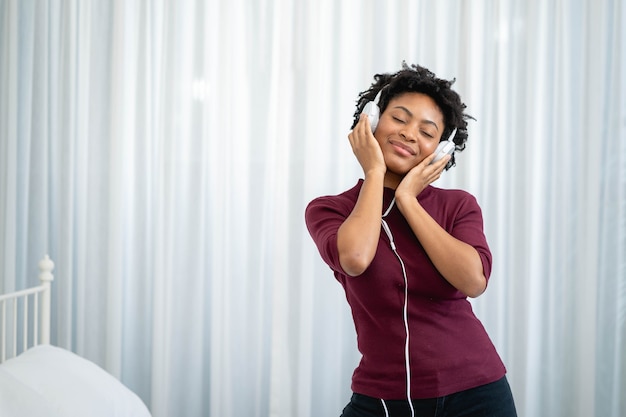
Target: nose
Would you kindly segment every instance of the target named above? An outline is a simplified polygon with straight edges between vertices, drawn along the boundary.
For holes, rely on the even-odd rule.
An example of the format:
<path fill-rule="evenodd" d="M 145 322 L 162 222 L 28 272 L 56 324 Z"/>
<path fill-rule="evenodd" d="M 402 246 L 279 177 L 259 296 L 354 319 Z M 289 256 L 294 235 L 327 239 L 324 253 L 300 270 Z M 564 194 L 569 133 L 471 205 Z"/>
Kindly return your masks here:
<path fill-rule="evenodd" d="M 399 133 L 403 140 L 408 142 L 413 143 L 417 142 L 415 133 L 410 129 L 404 129 L 399 132 Z"/>

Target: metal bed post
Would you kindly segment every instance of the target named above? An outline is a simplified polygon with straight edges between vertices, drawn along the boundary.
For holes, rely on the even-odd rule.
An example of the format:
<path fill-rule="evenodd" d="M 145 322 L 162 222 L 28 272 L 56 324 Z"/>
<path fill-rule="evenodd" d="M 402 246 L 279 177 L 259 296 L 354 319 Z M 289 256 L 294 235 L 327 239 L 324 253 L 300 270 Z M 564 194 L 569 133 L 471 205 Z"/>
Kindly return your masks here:
<path fill-rule="evenodd" d="M 41 284 L 44 288 L 42 292 L 41 309 L 42 307 L 41 316 L 41 344 L 50 344 L 51 295 L 51 283 L 54 279 L 52 272 L 54 268 L 54 264 L 47 254 L 43 259 L 38 263 L 39 271 L 40 269 L 39 278 Z M 37 333 L 35 329 L 35 336 Z"/>

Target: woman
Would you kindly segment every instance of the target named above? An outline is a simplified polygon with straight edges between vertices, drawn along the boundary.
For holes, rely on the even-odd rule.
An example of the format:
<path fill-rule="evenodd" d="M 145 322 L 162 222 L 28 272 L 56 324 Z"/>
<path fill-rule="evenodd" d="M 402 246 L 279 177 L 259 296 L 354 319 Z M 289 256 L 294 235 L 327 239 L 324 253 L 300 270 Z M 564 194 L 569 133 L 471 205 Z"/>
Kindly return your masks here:
<path fill-rule="evenodd" d="M 349 140 L 364 175 L 354 187 L 338 195 L 316 198 L 306 208 L 306 223 L 322 257 L 344 288 L 353 316 L 361 360 L 352 377 L 352 398 L 343 411 L 342 417 L 367 416 L 516 416 L 515 406 L 505 374 L 506 370 L 483 326 L 475 316 L 466 297 L 477 297 L 485 291 L 491 270 L 492 257 L 483 231 L 482 213 L 475 198 L 465 191 L 440 189 L 429 185 L 439 178 L 443 170 L 455 165 L 454 154 L 436 158 L 438 144 L 450 138 L 455 151 L 463 151 L 467 137 L 467 114 L 459 95 L 451 89 L 453 82 L 438 78 L 426 68 L 403 64 L 401 70 L 393 74 L 378 74 L 370 88 L 360 94 Z"/>

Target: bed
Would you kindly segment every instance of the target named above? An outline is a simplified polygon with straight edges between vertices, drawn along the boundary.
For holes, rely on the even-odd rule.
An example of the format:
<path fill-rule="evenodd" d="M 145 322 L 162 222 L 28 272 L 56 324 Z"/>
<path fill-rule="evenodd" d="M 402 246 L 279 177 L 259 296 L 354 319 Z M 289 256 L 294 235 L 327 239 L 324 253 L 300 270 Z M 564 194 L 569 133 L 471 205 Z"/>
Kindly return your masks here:
<path fill-rule="evenodd" d="M 150 412 L 140 398 L 116 378 L 94 363 L 68 350 L 50 345 L 50 289 L 53 278 L 54 263 L 46 255 L 39 263 L 39 286 L 0 295 L 0 416 L 5 417 L 83 417 L 87 416 L 94 417 L 150 417 Z"/>

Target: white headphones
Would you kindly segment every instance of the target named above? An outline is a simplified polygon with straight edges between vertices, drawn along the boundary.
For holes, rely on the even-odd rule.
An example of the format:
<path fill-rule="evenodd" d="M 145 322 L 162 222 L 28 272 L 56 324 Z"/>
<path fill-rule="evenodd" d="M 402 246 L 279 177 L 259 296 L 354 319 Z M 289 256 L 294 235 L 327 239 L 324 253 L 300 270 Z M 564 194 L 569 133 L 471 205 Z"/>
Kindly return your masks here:
<path fill-rule="evenodd" d="M 374 133 L 377 127 L 379 119 L 380 113 L 380 109 L 378 105 L 383 87 L 377 94 L 374 101 L 369 101 L 364 107 L 362 114 L 366 114 L 370 122 L 372 133 Z"/>
<path fill-rule="evenodd" d="M 450 135 L 447 140 L 441 141 L 435 151 L 436 155 L 434 159 L 430 162 L 432 164 L 441 159 L 446 155 L 451 155 L 454 153 L 455 147 L 453 140 L 457 132 L 457 128 L 455 128 Z"/>

